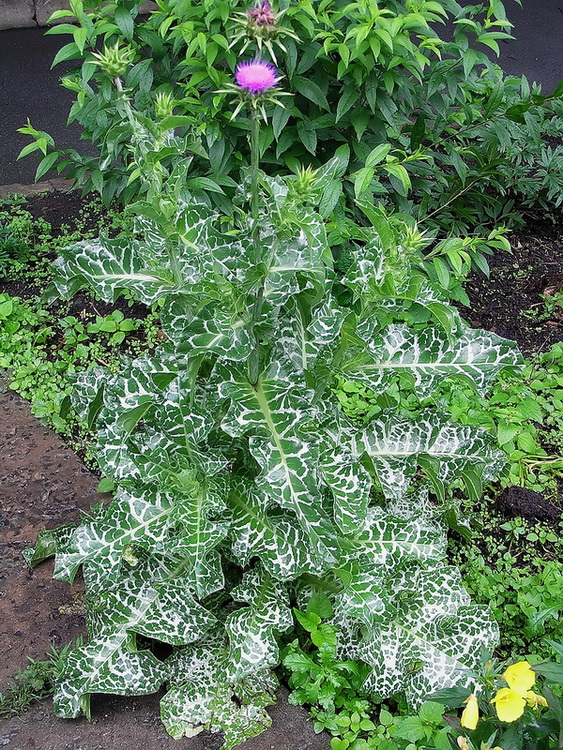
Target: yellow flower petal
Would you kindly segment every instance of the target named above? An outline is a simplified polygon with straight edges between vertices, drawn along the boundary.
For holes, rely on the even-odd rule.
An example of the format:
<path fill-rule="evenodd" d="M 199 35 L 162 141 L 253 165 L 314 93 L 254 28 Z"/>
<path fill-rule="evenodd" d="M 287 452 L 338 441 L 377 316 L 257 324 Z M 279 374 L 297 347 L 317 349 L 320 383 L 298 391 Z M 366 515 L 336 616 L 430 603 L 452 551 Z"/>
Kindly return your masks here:
<path fill-rule="evenodd" d="M 497 715 L 500 720 L 509 723 L 515 721 L 523 715 L 526 704 L 526 700 L 519 692 L 510 688 L 501 688 L 490 702 L 495 704 Z"/>
<path fill-rule="evenodd" d="M 471 748 L 466 738 L 460 735 L 457 739 L 457 743 L 460 749 L 461 750 L 471 750 Z"/>
<path fill-rule="evenodd" d="M 508 667 L 502 676 L 511 689 L 524 694 L 532 688 L 536 680 L 536 676 L 532 669 L 530 664 L 526 661 L 522 661 Z"/>
<path fill-rule="evenodd" d="M 461 725 L 465 728 L 472 730 L 476 729 L 479 718 L 479 709 L 477 699 L 474 693 L 465 700 L 466 705 L 461 716 Z"/>
<path fill-rule="evenodd" d="M 534 708 L 541 706 L 547 707 L 548 705 L 547 700 L 542 696 L 533 692 L 534 691 L 528 691 L 525 696 L 525 699 L 528 705 Z"/>

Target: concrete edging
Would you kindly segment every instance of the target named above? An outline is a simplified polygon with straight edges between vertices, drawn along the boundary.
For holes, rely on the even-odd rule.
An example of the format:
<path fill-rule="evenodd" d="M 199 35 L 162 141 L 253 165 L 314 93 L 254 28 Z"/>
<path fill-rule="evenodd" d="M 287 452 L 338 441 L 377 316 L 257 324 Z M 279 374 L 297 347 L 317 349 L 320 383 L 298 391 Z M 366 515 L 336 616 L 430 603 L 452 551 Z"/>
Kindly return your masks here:
<path fill-rule="evenodd" d="M 49 18 L 55 11 L 69 8 L 68 0 L 0 0 L 0 30 L 19 28 L 42 27 L 48 25 Z M 148 13 L 158 7 L 154 1 L 147 0 L 141 8 L 141 13 Z M 63 18 L 56 22 L 71 21 Z"/>
<path fill-rule="evenodd" d="M 29 196 L 45 193 L 54 192 L 67 192 L 75 188 L 75 181 L 62 178 L 53 178 L 53 179 L 26 185 L 17 183 L 0 186 L 0 199 L 6 198 L 9 195 L 15 194 Z"/>

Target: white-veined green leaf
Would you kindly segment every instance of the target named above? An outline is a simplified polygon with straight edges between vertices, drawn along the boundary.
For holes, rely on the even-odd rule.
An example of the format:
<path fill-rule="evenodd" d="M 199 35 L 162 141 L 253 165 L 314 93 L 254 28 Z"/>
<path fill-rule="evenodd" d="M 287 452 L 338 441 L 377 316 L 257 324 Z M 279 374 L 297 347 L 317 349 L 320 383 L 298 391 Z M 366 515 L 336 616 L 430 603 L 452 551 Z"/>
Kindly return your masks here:
<path fill-rule="evenodd" d="M 76 718 L 83 713 L 89 714 L 89 695 L 93 693 L 103 693 L 121 695 L 144 695 L 157 692 L 167 676 L 166 669 L 150 651 L 128 652 L 122 647 L 126 636 L 120 634 L 101 640 L 73 649 L 66 660 L 62 677 L 53 697 L 56 716 L 67 718 Z"/>
<path fill-rule="evenodd" d="M 357 456 L 353 454 L 349 447 L 344 444 L 331 441 L 330 447 L 324 451 L 321 457 L 322 477 L 324 482 L 331 491 L 334 503 L 334 521 L 342 533 L 347 534 L 353 533 L 364 526 L 372 481 L 368 472 L 361 464 Z"/>
<path fill-rule="evenodd" d="M 248 738 L 258 735 L 272 723 L 265 707 L 275 702 L 275 691 L 277 684 L 272 674 L 267 670 L 259 674 L 254 674 L 235 684 L 227 680 L 225 669 L 228 647 L 222 634 L 211 634 L 199 643 L 177 652 L 168 660 L 167 667 L 171 687 L 161 701 L 161 718 L 169 734 L 176 739 L 195 736 L 204 730 L 223 733 L 225 742 L 221 746 L 222 750 L 230 750 Z"/>
<path fill-rule="evenodd" d="M 285 315 L 279 321 L 279 331 L 274 344 L 274 352 L 273 359 L 286 359 L 299 371 L 309 370 L 313 372 L 319 360 L 327 356 L 338 339 L 344 320 L 350 311 L 339 308 L 331 299 L 320 304 L 312 311 L 310 321 L 306 323 L 303 312 L 298 304 L 289 305 Z"/>
<path fill-rule="evenodd" d="M 294 513 L 301 527 L 306 533 L 315 555 L 327 560 L 333 560 L 334 528 L 322 510 L 316 478 L 318 467 L 318 451 L 312 439 L 305 431 L 307 424 L 315 416 L 311 406 L 311 397 L 301 379 L 286 365 L 274 362 L 255 384 L 251 384 L 245 371 L 230 363 L 228 367 L 220 364 L 216 369 L 220 395 L 231 400 L 231 404 L 221 428 L 234 437 L 248 435 L 250 451 L 263 470 L 256 483 L 274 503 Z"/>
<path fill-rule="evenodd" d="M 374 668 L 364 686 L 379 700 L 404 691 L 411 706 L 418 709 L 427 696 L 439 688 L 472 685 L 477 678 L 482 649 L 491 651 L 498 640 L 498 629 L 486 608 L 471 604 L 469 597 L 462 587 L 459 571 L 446 565 L 440 567 L 434 564 L 423 566 L 414 565 L 393 569 L 376 567 L 372 569 L 354 571 L 336 603 L 335 622 L 358 620 L 358 627 L 343 651 L 350 658 L 360 658 Z M 353 633 L 354 627 L 348 627 L 348 632 Z M 363 624 L 363 636 L 358 628 Z"/>
<path fill-rule="evenodd" d="M 419 464 L 424 460 L 426 469 L 434 468 L 437 479 L 446 486 L 459 477 L 468 465 L 479 470 L 485 480 L 491 480 L 500 472 L 506 461 L 505 454 L 493 445 L 486 433 L 478 428 L 445 422 L 433 413 L 413 421 L 391 415 L 373 422 L 356 438 L 355 453 L 359 456 L 364 453 L 368 455 L 382 490 L 387 498 L 400 498 L 405 494 Z"/>
<path fill-rule="evenodd" d="M 232 590 L 231 595 L 234 601 L 247 603 L 248 606 L 229 614 L 225 623 L 230 645 L 228 673 L 230 679 L 236 681 L 279 663 L 279 656 L 276 635 L 292 627 L 293 619 L 289 604 L 289 600 L 284 585 L 274 580 L 267 572 L 257 568 L 245 573 L 242 583 Z"/>
<path fill-rule="evenodd" d="M 413 331 L 402 325 L 393 325 L 385 329 L 380 337 L 366 342 L 366 348 L 357 358 L 351 357 L 340 366 L 342 377 L 361 382 L 377 393 L 385 391 L 394 375 L 406 373 L 412 376 L 415 389 L 420 397 L 425 397 L 442 383 L 449 376 L 464 376 L 474 384 L 479 393 L 485 394 L 494 379 L 504 367 L 523 366 L 523 360 L 515 343 L 488 332 L 464 328 L 448 339 L 440 329 L 430 326 L 420 331 Z"/>
<path fill-rule="evenodd" d="M 255 490 L 250 483 L 240 483 L 234 485 L 231 489 L 227 503 L 230 511 L 229 520 L 231 546 L 233 557 L 245 568 L 253 557 L 257 557 L 267 572 L 279 580 L 289 580 L 306 572 L 318 574 L 323 568 L 322 562 L 313 556 L 309 550 L 306 535 L 297 522 L 290 515 L 271 512 L 265 497 Z"/>

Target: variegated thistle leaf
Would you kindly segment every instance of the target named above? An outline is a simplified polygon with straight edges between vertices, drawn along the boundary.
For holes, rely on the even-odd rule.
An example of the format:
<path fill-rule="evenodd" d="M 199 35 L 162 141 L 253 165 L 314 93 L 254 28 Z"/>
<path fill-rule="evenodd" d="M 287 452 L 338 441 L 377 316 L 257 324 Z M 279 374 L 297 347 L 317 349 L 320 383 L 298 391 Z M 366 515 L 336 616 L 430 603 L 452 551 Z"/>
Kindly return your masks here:
<path fill-rule="evenodd" d="M 387 270 L 385 252 L 378 237 L 374 237 L 361 248 L 355 248 L 350 266 L 342 282 L 353 292 L 356 299 L 368 299 L 381 297 L 381 286 L 385 280 Z"/>
<path fill-rule="evenodd" d="M 283 513 L 249 482 L 237 482 L 231 488 L 227 502 L 228 507 L 229 533 L 233 558 L 245 568 L 253 557 L 258 558 L 266 571 L 278 580 L 291 580 L 306 572 L 318 575 L 324 568 L 322 561 L 315 557 L 309 548 L 308 541 L 305 533 L 294 518 L 287 512 Z"/>
<path fill-rule="evenodd" d="M 27 565 L 32 568 L 47 558 L 51 557 L 67 548 L 76 529 L 76 523 L 65 523 L 55 529 L 42 529 L 37 536 L 35 544 L 23 550 L 22 555 Z"/>
<path fill-rule="evenodd" d="M 477 678 L 482 649 L 490 651 L 498 642 L 498 629 L 487 608 L 472 604 L 462 585 L 459 572 L 450 566 L 433 564 L 420 566 L 414 565 L 394 569 L 377 567 L 354 571 L 335 605 L 335 622 L 348 621 L 347 632 L 354 633 L 353 620 L 357 621 L 356 635 L 343 646 L 343 655 L 349 658 L 360 658 L 374 668 L 364 686 L 379 700 L 404 691 L 411 706 L 416 709 L 428 696 L 439 688 L 472 685 Z"/>
<path fill-rule="evenodd" d="M 63 718 L 76 718 L 83 713 L 89 716 L 89 696 L 93 693 L 103 693 L 121 695 L 144 695 L 157 692 L 168 675 L 164 666 L 150 651 L 128 651 L 124 645 L 126 634 L 119 633 L 110 637 L 93 641 L 70 652 L 65 663 L 62 678 L 56 689 L 54 696 L 54 706 L 56 714 Z"/>
<path fill-rule="evenodd" d="M 321 293 L 325 283 L 327 263 L 327 241 L 324 223 L 317 215 L 310 212 L 303 214 L 292 232 L 285 233 L 274 227 L 266 227 L 261 234 L 261 245 L 272 249 L 266 262 L 267 270 L 264 282 L 264 300 L 274 306 L 279 307 L 304 288 L 315 287 Z"/>
<path fill-rule="evenodd" d="M 126 695 L 138 695 L 156 692 L 167 677 L 167 670 L 149 651 L 136 652 L 133 633 L 138 633 L 174 644 L 182 645 L 198 641 L 216 622 L 214 616 L 195 601 L 190 589 L 190 576 L 178 566 L 177 560 L 159 561 L 157 557 L 143 562 L 135 560 L 131 553 L 128 557 L 129 572 L 125 572 L 119 581 L 95 592 L 89 613 L 89 632 L 91 639 L 88 644 L 74 648 L 66 659 L 54 699 L 57 714 L 66 718 L 75 718 L 82 712 L 89 714 L 89 696 L 93 693 L 108 693 Z M 91 593 L 91 571 L 86 570 L 85 580 Z"/>
<path fill-rule="evenodd" d="M 249 605 L 237 610 L 228 616 L 225 623 L 230 645 L 228 668 L 229 679 L 236 681 L 255 673 L 260 672 L 279 663 L 279 652 L 276 636 L 292 627 L 293 619 L 287 592 L 283 584 L 274 580 L 271 575 L 258 567 L 244 574 L 242 582 L 232 590 L 231 595 L 234 601 L 247 603 Z"/>
<path fill-rule="evenodd" d="M 235 361 L 242 361 L 248 358 L 252 349 L 252 340 L 250 324 L 250 315 L 245 311 L 241 313 L 235 313 L 227 309 L 221 309 L 215 305 L 204 307 L 192 320 L 186 322 L 181 333 L 181 339 L 178 346 L 179 352 L 190 357 L 195 357 L 204 354 L 213 354 Z"/>
<path fill-rule="evenodd" d="M 129 632 L 133 632 L 174 645 L 184 645 L 197 641 L 216 623 L 216 618 L 195 600 L 191 573 L 182 567 L 178 557 L 166 559 L 139 560 L 131 550 L 127 556 L 130 569 L 118 582 L 96 592 L 89 601 L 88 620 L 88 631 L 91 638 L 99 640 L 124 628 Z"/>
<path fill-rule="evenodd" d="M 252 675 L 237 683 L 230 682 L 226 677 L 225 666 L 228 648 L 223 632 L 219 631 L 203 639 L 198 643 L 176 652 L 168 661 L 167 668 L 169 674 L 170 689 L 161 701 L 161 718 L 169 734 L 176 739 L 195 736 L 204 730 L 224 733 L 223 750 L 230 750 L 248 738 L 258 735 L 272 723 L 265 707 L 275 702 L 276 680 L 268 670 Z"/>
<path fill-rule="evenodd" d="M 415 421 L 392 415 L 374 422 L 356 437 L 354 451 L 357 456 L 367 454 L 384 495 L 391 499 L 403 497 L 417 469 L 420 464 L 440 485 L 448 486 L 470 468 L 476 471 L 487 481 L 498 475 L 506 462 L 505 454 L 494 446 L 484 431 L 474 427 L 445 422 L 435 414 L 430 412 L 425 416 L 421 416 Z"/>
<path fill-rule="evenodd" d="M 274 343 L 274 350 L 273 359 L 287 359 L 297 371 L 314 371 L 319 362 L 326 358 L 337 341 L 345 318 L 349 314 L 349 310 L 341 309 L 330 297 L 312 310 L 310 322 L 306 322 L 304 313 L 298 303 L 288 305 L 283 316 L 279 322 L 279 331 Z"/>
<path fill-rule="evenodd" d="M 93 241 L 83 241 L 62 249 L 60 258 L 56 261 L 54 282 L 58 292 L 64 297 L 69 297 L 87 285 L 105 301 L 115 301 L 125 290 L 149 306 L 158 300 L 189 295 L 197 297 L 207 294 L 218 299 L 226 279 L 239 277 L 245 264 L 244 245 L 218 233 L 214 226 L 218 216 L 204 204 L 193 201 L 180 211 L 176 222 L 177 236 L 171 238 L 159 233 L 153 224 L 152 230 L 145 231 L 143 240 L 127 238 L 110 239 L 106 237 Z"/>
<path fill-rule="evenodd" d="M 321 460 L 322 479 L 331 491 L 334 504 L 333 514 L 336 524 L 343 534 L 352 534 L 364 526 L 372 484 L 372 480 L 367 470 L 363 467 L 358 458 L 352 451 L 349 445 L 331 441 L 330 447 L 322 453 Z"/>
<path fill-rule="evenodd" d="M 314 410 L 311 405 L 312 396 L 296 373 L 287 364 L 273 363 L 259 378 L 256 384 L 250 383 L 244 370 L 230 363 L 216 368 L 220 396 L 230 399 L 230 407 L 222 423 L 223 430 L 233 437 L 248 435 L 250 451 L 262 469 L 257 484 L 272 501 L 283 508 L 292 511 L 306 534 L 313 554 L 327 561 L 334 561 L 335 530 L 323 510 L 317 481 L 318 467 L 318 450 L 311 436 L 306 433 L 307 423 L 314 419 Z"/>
<path fill-rule="evenodd" d="M 103 378 L 103 390 L 96 397 L 100 402 L 97 413 L 97 422 L 104 427 L 98 433 L 98 461 L 103 473 L 120 481 L 141 480 L 148 483 L 174 484 L 177 474 L 196 468 L 209 477 L 221 470 L 226 462 L 217 451 L 208 449 L 207 438 L 215 423 L 213 412 L 219 406 L 216 398 L 199 386 L 194 386 L 190 372 L 177 372 L 175 356 L 162 358 L 148 357 L 125 363 L 122 374 Z M 91 396 L 98 384 L 98 380 L 85 378 L 80 390 Z M 86 400 L 82 394 L 81 403 Z"/>
<path fill-rule="evenodd" d="M 164 258 L 154 251 L 144 242 L 131 239 L 114 239 L 102 238 L 95 240 L 85 240 L 61 249 L 61 256 L 55 263 L 55 273 L 54 282 L 59 294 L 65 298 L 69 298 L 82 288 L 89 286 L 102 300 L 110 302 L 114 301 L 126 290 L 133 293 L 136 299 L 148 305 L 178 289 L 178 283 L 171 272 L 166 266 Z"/>
<path fill-rule="evenodd" d="M 523 360 L 515 343 L 488 332 L 466 328 L 457 331 L 455 336 L 449 338 L 438 328 L 429 326 L 420 331 L 414 331 L 403 325 L 391 325 L 374 341 L 368 330 L 364 346 L 357 356 L 348 357 L 340 366 L 340 374 L 349 380 L 361 382 L 377 394 L 387 389 L 393 376 L 406 373 L 412 376 L 415 389 L 420 398 L 425 397 L 439 386 L 449 376 L 462 376 L 472 382 L 480 394 L 485 394 L 495 378 L 503 368 L 522 366 Z M 365 327 L 359 325 L 356 333 L 361 337 Z"/>
<path fill-rule="evenodd" d="M 206 595 L 223 586 L 223 577 L 215 548 L 226 535 L 228 528 L 211 520 L 212 515 L 222 508 L 220 498 L 209 484 L 195 481 L 172 495 L 149 489 L 118 489 L 114 500 L 101 519 L 88 521 L 77 528 L 64 549 L 56 555 L 54 578 L 72 581 L 80 565 L 88 564 L 89 589 L 102 589 L 126 571 L 132 548 L 139 554 L 156 553 L 182 554 L 183 567 L 190 572 L 196 593 Z M 182 533 L 179 542 L 179 529 Z"/>
<path fill-rule="evenodd" d="M 206 478 L 201 481 L 194 482 L 191 488 L 185 487 L 177 513 L 177 536 L 168 538 L 164 546 L 169 552 L 180 556 L 186 569 L 191 577 L 192 584 L 199 598 L 203 599 L 224 587 L 224 578 L 218 546 L 228 534 L 228 525 L 215 520 L 217 516 L 224 516 L 225 501 L 227 494 L 227 481 Z"/>
<path fill-rule="evenodd" d="M 362 566 L 380 566 L 390 570 L 403 563 L 414 560 L 422 561 L 441 560 L 445 557 L 447 540 L 444 529 L 424 515 L 412 508 L 409 516 L 400 516 L 393 513 L 392 508 L 372 506 L 368 509 L 361 528 L 349 537 L 349 548 L 347 552 L 349 558 L 358 560 Z"/>
<path fill-rule="evenodd" d="M 60 580 L 73 581 L 80 565 L 88 562 L 96 571 L 100 585 L 119 574 L 124 562 L 124 553 L 130 545 L 139 543 L 146 549 L 160 549 L 167 535 L 175 505 L 170 496 L 153 490 L 141 489 L 128 491 L 120 489 L 102 519 L 89 521 L 76 529 L 65 549 L 56 556 L 55 562 L 54 577 Z"/>

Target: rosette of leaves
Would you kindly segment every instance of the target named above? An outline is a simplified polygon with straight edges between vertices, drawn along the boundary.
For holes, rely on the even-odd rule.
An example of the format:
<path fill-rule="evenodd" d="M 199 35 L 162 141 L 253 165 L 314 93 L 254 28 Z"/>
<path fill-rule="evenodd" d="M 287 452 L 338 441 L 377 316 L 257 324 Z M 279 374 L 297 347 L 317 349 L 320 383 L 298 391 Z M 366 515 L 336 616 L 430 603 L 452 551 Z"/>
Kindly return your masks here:
<path fill-rule="evenodd" d="M 258 237 L 245 224 L 223 231 L 220 215 L 186 194 L 165 229 L 152 219 L 142 220 L 143 239 L 85 241 L 64 249 L 57 266 L 56 286 L 63 297 L 87 286 L 107 302 L 126 294 L 149 305 L 159 300 L 164 341 L 156 352 L 125 362 L 117 375 L 97 368 L 79 376 L 73 402 L 80 415 L 98 429 L 98 461 L 103 472 L 118 486 L 112 504 L 85 518 L 73 532 L 48 533 L 29 558 L 33 563 L 56 552 L 55 578 L 71 582 L 81 567 L 89 597 L 88 643 L 71 651 L 55 697 L 56 712 L 67 718 L 87 712 L 91 693 L 141 694 L 169 686 L 162 703 L 162 719 L 173 737 L 190 736 L 206 728 L 223 731 L 227 749 L 266 726 L 275 683 L 271 671 L 279 662 L 277 637 L 292 627 L 291 604 L 295 590 L 329 589 L 339 614 L 342 648 L 371 667 L 368 686 L 379 697 L 403 691 L 415 707 L 437 688 L 468 684 L 481 648 L 491 648 L 497 633 L 487 610 L 470 604 L 455 572 L 445 564 L 445 532 L 428 502 L 419 501 L 427 489 L 443 498 L 451 485 L 466 485 L 471 491 L 500 472 L 505 458 L 478 429 L 450 423 L 429 409 L 415 421 L 387 411 L 361 430 L 345 419 L 331 388 L 343 373 L 384 392 L 398 370 L 410 374 L 414 387 L 423 397 L 446 377 L 469 378 L 482 393 L 501 368 L 518 366 L 521 358 L 513 344 L 486 333 L 468 330 L 435 290 L 405 262 L 399 265 L 400 237 L 383 242 L 376 232 L 357 249 L 346 275 L 337 277 L 321 216 L 292 199 L 285 180 L 270 180 Z M 388 324 L 390 310 L 406 305 L 425 308 L 433 323 L 422 331 Z M 152 640 L 169 644 L 173 655 L 160 661 L 149 648 Z M 255 241 L 260 242 L 260 262 L 256 262 Z"/>

